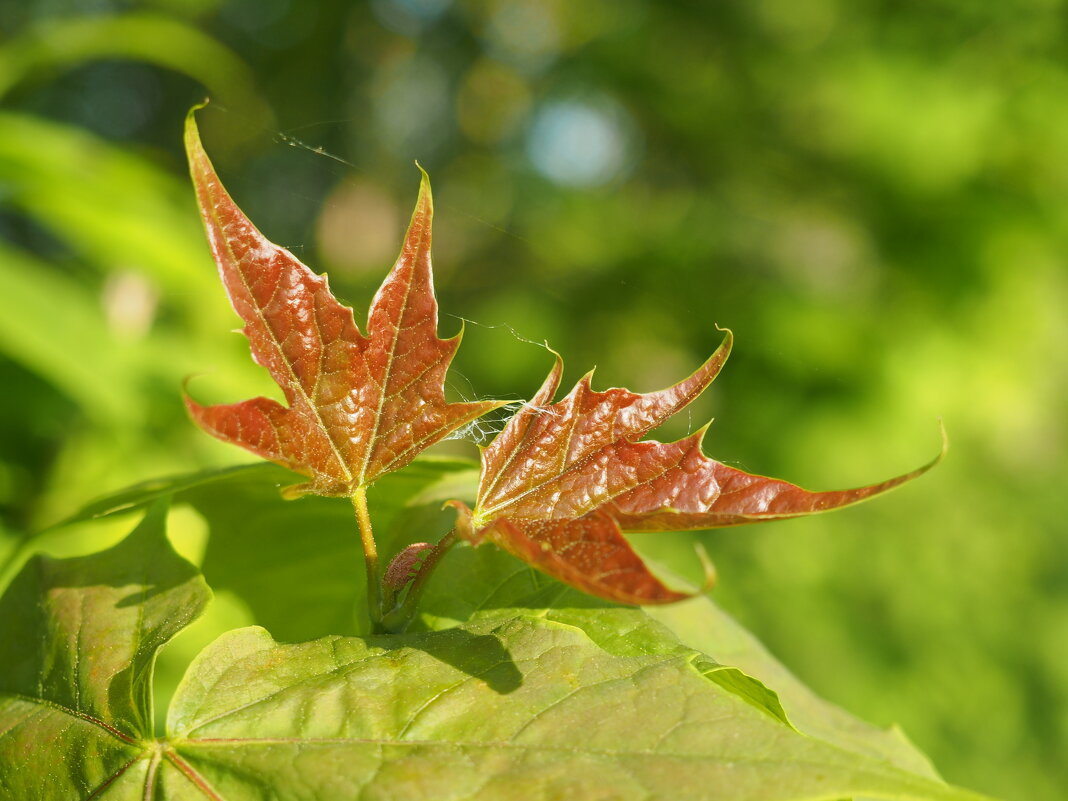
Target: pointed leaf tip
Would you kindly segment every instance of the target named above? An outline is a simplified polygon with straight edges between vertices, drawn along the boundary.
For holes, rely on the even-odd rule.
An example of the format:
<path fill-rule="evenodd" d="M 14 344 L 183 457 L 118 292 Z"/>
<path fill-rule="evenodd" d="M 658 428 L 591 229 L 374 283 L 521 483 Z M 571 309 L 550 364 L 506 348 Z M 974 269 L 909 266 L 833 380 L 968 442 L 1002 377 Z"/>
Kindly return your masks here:
<path fill-rule="evenodd" d="M 948 453 L 950 445 L 948 434 L 943 418 L 939 417 L 938 420 L 941 438 L 941 450 L 934 464 L 940 463 Z"/>
<path fill-rule="evenodd" d="M 559 359 L 532 403 L 515 415 L 482 455 L 483 471 L 469 539 L 489 538 L 528 563 L 573 586 L 606 599 L 628 603 L 662 603 L 686 597 L 661 585 L 630 548 L 623 533 L 715 528 L 811 514 L 850 505 L 898 486 L 932 468 L 939 459 L 913 472 L 876 484 L 845 491 L 811 492 L 790 483 L 736 470 L 705 456 L 701 446 L 709 424 L 675 442 L 643 441 L 642 436 L 688 405 L 712 383 L 728 357 L 734 341 L 731 330 L 719 328 L 726 336 L 711 357 L 688 377 L 664 390 L 643 394 L 617 388 L 598 393 L 590 388 L 588 373 L 563 400 L 551 404 L 563 365 Z"/>
<path fill-rule="evenodd" d="M 203 148 L 196 119 L 196 112 L 206 107 L 209 102 L 207 98 L 191 107 L 188 111 L 185 118 L 183 136 L 184 145 L 186 150 L 187 157 L 191 163 L 195 154 L 198 158 L 207 158 Z"/>
<path fill-rule="evenodd" d="M 469 422 L 506 402 L 449 403 L 444 398 L 444 378 L 459 341 L 439 338 L 430 257 L 432 206 L 429 181 L 424 170 L 418 199 L 401 253 L 372 302 L 365 337 L 356 326 L 351 309 L 336 301 L 324 276 L 314 273 L 287 250 L 270 242 L 242 212 L 222 186 L 201 144 L 193 111 L 186 120 L 185 142 L 198 203 L 216 264 L 234 309 L 243 320 L 253 357 L 283 389 L 286 405 L 262 397 L 234 404 L 204 407 L 189 399 L 186 403 L 195 422 L 211 434 L 311 477 L 310 492 L 343 496 L 410 462 L 418 453 Z"/>
<path fill-rule="evenodd" d="M 433 212 L 433 201 L 431 183 L 430 178 L 428 173 L 416 159 L 415 164 L 420 174 L 420 182 L 416 204 L 416 212 L 424 208 L 426 213 L 432 216 Z"/>

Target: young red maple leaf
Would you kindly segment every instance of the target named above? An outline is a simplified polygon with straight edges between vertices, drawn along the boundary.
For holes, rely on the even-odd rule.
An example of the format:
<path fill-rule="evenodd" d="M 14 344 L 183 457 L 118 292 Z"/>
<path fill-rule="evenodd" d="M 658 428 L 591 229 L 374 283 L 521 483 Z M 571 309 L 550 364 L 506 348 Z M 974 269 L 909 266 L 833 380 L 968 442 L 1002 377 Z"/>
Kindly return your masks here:
<path fill-rule="evenodd" d="M 288 406 L 263 397 L 226 405 L 203 406 L 187 397 L 185 402 L 195 422 L 208 433 L 310 477 L 312 482 L 295 489 L 327 495 L 351 495 L 378 477 L 407 465 L 418 453 L 461 426 L 506 402 L 447 403 L 444 397 L 443 379 L 463 333 L 442 341 L 437 335 L 437 306 L 432 283 L 431 252 L 432 197 L 428 177 L 423 171 L 418 200 L 398 259 L 378 291 L 369 311 L 366 337 L 358 329 L 351 309 L 339 303 L 330 291 L 326 277 L 314 273 L 287 250 L 268 241 L 239 209 L 221 184 L 203 148 L 192 111 L 186 121 L 185 144 L 198 202 L 218 269 L 235 311 L 245 321 L 244 331 L 256 362 L 266 368 L 282 389 Z"/>
<path fill-rule="evenodd" d="M 811 492 L 787 482 L 747 473 L 704 456 L 701 445 L 707 426 L 673 444 L 639 439 L 692 401 L 712 383 L 730 353 L 733 338 L 729 330 L 723 343 L 702 367 L 678 384 L 657 392 L 638 394 L 619 387 L 598 393 L 590 388 L 591 373 L 583 377 L 567 397 L 552 405 L 563 371 L 560 357 L 531 403 L 520 410 L 482 455 L 482 476 L 474 511 L 456 501 L 459 534 L 477 545 L 486 538 L 535 567 L 576 588 L 605 599 L 630 604 L 668 603 L 689 597 L 666 587 L 649 571 L 622 533 L 716 528 L 801 516 L 846 506 L 891 489 L 925 472 L 939 460 L 907 474 L 873 485 L 841 491 Z"/>

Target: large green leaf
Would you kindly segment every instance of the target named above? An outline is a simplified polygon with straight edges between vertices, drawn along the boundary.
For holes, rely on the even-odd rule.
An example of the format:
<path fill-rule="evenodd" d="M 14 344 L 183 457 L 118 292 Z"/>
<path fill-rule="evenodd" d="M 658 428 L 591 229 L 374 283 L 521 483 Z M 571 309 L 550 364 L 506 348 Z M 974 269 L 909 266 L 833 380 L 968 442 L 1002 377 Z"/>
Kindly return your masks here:
<path fill-rule="evenodd" d="M 680 603 L 646 608 L 639 614 L 649 622 L 660 624 L 687 646 L 714 657 L 721 665 L 728 665 L 774 689 L 784 715 L 802 732 L 864 755 L 878 757 L 912 772 L 936 778 L 938 774 L 928 760 L 895 725 L 886 729 L 874 726 L 817 696 L 772 655 L 762 643 L 707 596 L 700 595 Z M 546 582 L 538 573 L 523 568 L 519 562 L 498 556 L 494 549 L 482 548 L 457 554 L 452 570 L 463 572 L 462 585 L 470 586 L 482 577 L 494 589 L 477 591 L 471 597 L 486 593 L 476 609 L 465 608 L 466 601 L 441 584 L 433 583 L 424 605 L 424 620 L 431 625 L 446 625 L 475 616 L 485 607 L 554 607 L 550 614 L 558 616 L 571 607 L 606 606 L 582 594 L 573 592 L 554 582 Z M 643 557 L 655 567 L 662 563 L 643 552 Z M 663 567 L 659 572 L 671 577 L 671 571 Z M 444 620 L 435 619 L 435 613 L 445 613 Z M 605 622 L 610 616 L 606 614 L 597 619 Z"/>
<path fill-rule="evenodd" d="M 790 720 L 802 731 L 843 748 L 883 759 L 912 772 L 936 778 L 937 774 L 927 758 L 908 740 L 899 728 L 882 729 L 866 723 L 816 695 L 768 652 L 761 642 L 707 597 L 697 597 L 677 605 L 645 610 L 649 617 L 663 624 L 688 645 L 715 656 L 717 660 L 735 667 L 775 688 Z"/>
<path fill-rule="evenodd" d="M 667 652 L 683 645 L 712 657 L 720 668 L 708 676 L 786 720 L 800 731 L 861 755 L 883 759 L 907 771 L 937 778 L 927 759 L 896 728 L 880 729 L 823 700 L 801 683 L 750 634 L 707 597 L 698 597 L 682 603 L 638 610 L 618 607 L 567 588 L 495 548 L 464 548 L 455 550 L 429 584 L 422 603 L 422 625 L 442 629 L 509 609 L 518 614 L 534 615 L 580 626 L 594 641 L 614 653 L 629 654 L 638 650 Z M 768 698 L 760 688 L 773 688 L 775 698 Z"/>
<path fill-rule="evenodd" d="M 229 632 L 205 649 L 190 666 L 171 703 L 165 738 L 150 741 L 151 715 L 144 692 L 126 706 L 92 708 L 97 724 L 71 726 L 70 715 L 48 708 L 70 731 L 56 748 L 30 749 L 11 786 L 47 800 L 102 787 L 99 798 L 341 799 L 359 796 L 448 799 L 567 798 L 822 799 L 976 799 L 937 781 L 923 757 L 896 734 L 868 726 L 813 696 L 746 633 L 705 598 L 650 613 L 604 603 L 566 588 L 498 550 L 460 546 L 444 561 L 428 587 L 419 631 L 397 636 L 357 637 L 333 635 L 297 644 L 279 642 L 259 626 Z M 204 569 L 248 600 L 257 620 L 312 614 L 316 625 L 345 627 L 355 599 L 336 577 L 348 575 L 349 587 L 361 577 L 348 505 L 336 499 L 281 500 L 276 487 L 290 476 L 269 466 L 156 483 L 93 506 L 95 514 L 127 509 L 159 497 L 169 483 L 176 501 L 200 510 L 212 529 Z M 114 551 L 75 560 L 86 578 L 33 581 L 40 559 L 28 564 L 3 601 L 4 619 L 24 620 L 3 646 L 13 652 L 35 631 L 57 664 L 93 662 L 96 647 L 123 658 L 106 640 L 57 636 L 29 611 L 61 591 L 67 609 L 78 608 L 78 594 L 109 580 L 118 553 L 169 571 L 193 571 L 170 554 L 160 560 L 159 511 Z M 424 460 L 376 486 L 381 539 L 394 549 L 448 523 L 434 511 L 443 499 L 470 492 L 473 476 L 467 463 Z M 148 594 L 145 619 L 167 619 L 159 604 L 171 604 L 178 619 L 189 600 L 174 593 Z M 34 774 L 57 760 L 66 755 L 69 777 L 52 794 Z M 27 746 L 18 733 L 36 729 L 29 720 L 0 736 L 0 755 Z M 138 618 L 121 617 L 134 605 L 94 611 L 113 628 L 134 627 Z M 0 687 L 14 686 L 33 687 L 5 663 Z M 28 714 L 21 697 L 6 702 L 4 715 Z M 342 537 L 324 560 L 314 549 Z M 269 575 L 260 587 L 253 582 L 261 570 Z"/>
<path fill-rule="evenodd" d="M 252 620 L 287 640 L 309 639 L 331 633 L 358 633 L 367 616 L 358 606 L 366 595 L 359 538 L 351 506 L 343 500 L 310 496 L 293 501 L 283 499 L 278 489 L 305 480 L 302 476 L 275 465 L 263 463 L 204 471 L 148 481 L 101 498 L 61 523 L 66 525 L 136 510 L 161 497 L 171 497 L 175 504 L 188 504 L 206 521 L 209 537 L 201 566 L 212 588 L 233 592 L 249 608 Z M 445 499 L 471 497 L 477 484 L 477 466 L 463 460 L 422 457 L 401 471 L 387 475 L 370 488 L 368 496 L 380 550 L 387 558 L 413 538 L 435 542 L 449 527 L 450 515 L 440 511 Z M 63 536 L 61 528 L 48 536 Z"/>
<path fill-rule="evenodd" d="M 168 726 L 175 755 L 220 799 L 356 797 L 371 787 L 377 797 L 450 799 L 651 798 L 676 799 L 819 799 L 863 794 L 887 799 L 967 799 L 973 796 L 798 734 L 701 675 L 693 656 L 650 654 L 619 656 L 608 653 L 577 627 L 549 620 L 498 614 L 449 631 L 364 639 L 336 637 L 295 645 L 277 643 L 261 629 L 243 629 L 224 636 L 197 659 L 174 702 Z"/>
<path fill-rule="evenodd" d="M 195 569 L 171 551 L 164 535 L 165 506 L 156 504 L 133 533 L 117 547 L 91 556 L 60 560 L 39 556 L 27 563 L 0 601 L 0 797 L 13 799 L 86 798 L 141 759 L 152 732 L 151 682 L 156 651 L 201 612 L 210 593 Z"/>
<path fill-rule="evenodd" d="M 278 643 L 261 628 L 239 629 L 220 638 L 193 662 L 173 702 L 166 737 L 150 741 L 151 709 L 144 692 L 129 693 L 128 675 L 147 676 L 155 650 L 201 607 L 206 593 L 191 567 L 160 546 L 162 511 L 157 506 L 135 533 L 114 550 L 57 564 L 39 559 L 27 566 L 1 603 L 17 625 L 3 640 L 0 754 L 4 754 L 3 788 L 14 798 L 205 799 L 345 799 L 371 792 L 377 797 L 453 799 L 647 798 L 740 799 L 828 799 L 860 794 L 875 798 L 961 800 L 979 798 L 800 734 L 705 676 L 698 652 L 609 648 L 586 633 L 583 621 L 603 631 L 604 609 L 571 610 L 570 622 L 502 610 L 453 629 L 367 638 L 333 636 L 298 644 Z"/>

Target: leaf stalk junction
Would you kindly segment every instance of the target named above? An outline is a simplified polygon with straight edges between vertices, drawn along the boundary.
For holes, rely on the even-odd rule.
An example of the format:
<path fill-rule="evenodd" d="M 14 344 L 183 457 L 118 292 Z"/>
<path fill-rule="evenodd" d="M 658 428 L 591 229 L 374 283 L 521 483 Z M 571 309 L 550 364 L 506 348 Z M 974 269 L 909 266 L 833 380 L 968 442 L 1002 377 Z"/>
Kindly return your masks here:
<path fill-rule="evenodd" d="M 380 572 L 377 545 L 374 536 L 367 500 L 366 487 L 361 486 L 354 491 L 351 497 L 362 545 L 367 582 L 367 610 L 373 634 L 404 632 L 413 617 L 428 579 L 442 558 L 459 541 L 454 528 L 446 533 L 436 545 L 420 544 L 417 557 L 410 556 L 411 550 L 407 549 L 396 555 L 386 571 Z M 398 581 L 395 568 L 402 560 L 406 561 Z"/>

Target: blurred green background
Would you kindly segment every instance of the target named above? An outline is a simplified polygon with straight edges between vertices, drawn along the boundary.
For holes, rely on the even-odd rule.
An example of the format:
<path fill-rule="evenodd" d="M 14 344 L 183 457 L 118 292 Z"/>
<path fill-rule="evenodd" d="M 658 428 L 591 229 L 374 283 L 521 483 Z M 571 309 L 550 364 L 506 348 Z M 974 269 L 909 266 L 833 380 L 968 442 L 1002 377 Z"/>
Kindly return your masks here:
<path fill-rule="evenodd" d="M 881 2 L 832 0 L 662 3 L 649 0 L 320 0 L 0 0 L 0 549 L 103 492 L 158 475 L 249 460 L 192 428 L 179 401 L 183 378 L 205 402 L 276 392 L 250 360 L 207 253 L 180 147 L 183 114 L 207 94 L 214 103 L 199 115 L 206 146 L 235 198 L 266 233 L 322 272 L 362 320 L 371 295 L 394 258 L 417 189 L 416 157 L 432 174 L 437 208 L 435 266 L 446 334 L 470 320 L 450 381 L 462 397 L 529 397 L 551 364 L 542 339 L 565 354 L 569 380 L 598 364 L 596 385 L 652 390 L 682 378 L 719 344 L 718 324 L 735 330 L 736 351 L 713 389 L 660 435 L 677 436 L 716 416 L 705 449 L 721 461 L 821 489 L 868 483 L 915 467 L 938 451 L 937 417 L 944 418 L 953 446 L 943 466 L 892 496 L 830 516 L 701 535 L 721 573 L 717 597 L 817 691 L 875 723 L 899 722 L 951 781 L 1012 799 L 1063 799 L 1068 780 L 1068 478 L 1065 471 L 1068 371 L 1068 11 L 1059 0 Z M 685 557 L 692 535 L 642 539 L 651 550 Z M 477 431 L 451 449 L 473 454 Z"/>

